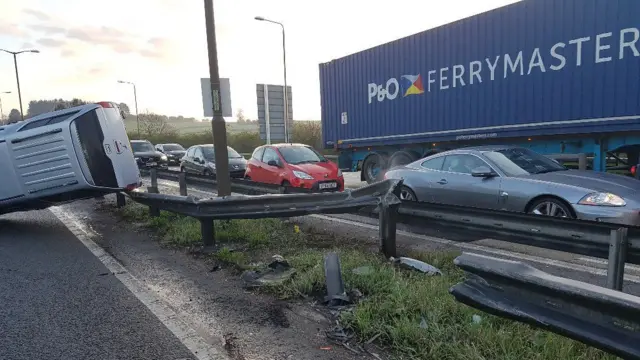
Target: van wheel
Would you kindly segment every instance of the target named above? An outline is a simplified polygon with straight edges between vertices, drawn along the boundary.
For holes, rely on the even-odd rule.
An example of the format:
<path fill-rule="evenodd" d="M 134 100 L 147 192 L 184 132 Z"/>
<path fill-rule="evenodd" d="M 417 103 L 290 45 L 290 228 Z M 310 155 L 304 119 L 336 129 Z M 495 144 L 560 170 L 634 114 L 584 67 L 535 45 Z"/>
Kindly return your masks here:
<path fill-rule="evenodd" d="M 180 168 L 180 172 L 183 172 L 184 174 L 185 170 L 183 166 L 182 165 Z"/>
<path fill-rule="evenodd" d="M 205 169 L 203 173 L 204 176 L 209 176 L 213 175 L 210 173 L 212 172 L 207 169 Z"/>

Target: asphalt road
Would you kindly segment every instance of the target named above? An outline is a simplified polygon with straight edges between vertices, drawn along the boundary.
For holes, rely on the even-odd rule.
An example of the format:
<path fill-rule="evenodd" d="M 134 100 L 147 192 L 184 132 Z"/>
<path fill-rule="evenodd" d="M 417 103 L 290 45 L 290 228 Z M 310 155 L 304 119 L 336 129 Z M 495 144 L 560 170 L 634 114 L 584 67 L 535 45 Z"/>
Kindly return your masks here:
<path fill-rule="evenodd" d="M 83 359 L 111 360 L 116 359 L 196 359 L 193 355 L 153 313 L 131 293 L 49 210 L 0 215 L 0 359 L 24 360 Z"/>

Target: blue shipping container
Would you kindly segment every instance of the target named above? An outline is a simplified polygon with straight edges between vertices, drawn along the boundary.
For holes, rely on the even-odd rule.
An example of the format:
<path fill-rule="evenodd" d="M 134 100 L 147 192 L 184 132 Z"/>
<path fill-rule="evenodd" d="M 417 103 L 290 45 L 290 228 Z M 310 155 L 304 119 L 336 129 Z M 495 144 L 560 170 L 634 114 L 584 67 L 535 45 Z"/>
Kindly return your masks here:
<path fill-rule="evenodd" d="M 640 0 L 524 0 L 517 3 L 407 37 L 320 65 L 320 76 L 323 138 L 326 147 L 368 146 L 425 142 L 550 135 L 640 131 Z"/>

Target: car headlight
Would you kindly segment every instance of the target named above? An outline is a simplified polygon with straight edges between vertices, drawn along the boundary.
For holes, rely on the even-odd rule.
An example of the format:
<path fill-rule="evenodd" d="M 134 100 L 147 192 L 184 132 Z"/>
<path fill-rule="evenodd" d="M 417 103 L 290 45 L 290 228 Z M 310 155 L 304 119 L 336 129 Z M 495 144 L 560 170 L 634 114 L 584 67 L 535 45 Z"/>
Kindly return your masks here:
<path fill-rule="evenodd" d="M 167 160 L 167 156 L 166 155 L 162 155 L 161 158 L 161 160 L 166 161 Z"/>
<path fill-rule="evenodd" d="M 341 170 L 342 169 L 338 169 L 337 176 L 339 177 L 343 176 L 343 174 Z"/>
<path fill-rule="evenodd" d="M 138 157 L 134 157 L 134 159 L 136 162 L 140 161 L 140 158 Z"/>
<path fill-rule="evenodd" d="M 311 180 L 313 179 L 313 177 L 306 173 L 301 171 L 298 171 L 294 170 L 293 172 L 294 176 L 300 179 Z"/>
<path fill-rule="evenodd" d="M 216 168 L 216 164 L 212 162 L 209 162 L 208 165 L 209 167 L 215 170 Z"/>
<path fill-rule="evenodd" d="M 626 202 L 620 197 L 614 194 L 608 193 L 596 192 L 587 195 L 581 199 L 578 203 L 582 205 L 605 206 L 625 206 Z"/>

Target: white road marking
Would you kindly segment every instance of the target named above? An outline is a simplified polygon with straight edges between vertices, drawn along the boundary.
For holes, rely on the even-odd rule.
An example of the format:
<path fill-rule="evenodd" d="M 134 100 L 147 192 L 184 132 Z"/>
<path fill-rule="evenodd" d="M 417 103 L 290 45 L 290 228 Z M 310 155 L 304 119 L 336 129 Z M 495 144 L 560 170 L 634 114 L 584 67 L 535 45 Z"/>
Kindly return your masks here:
<path fill-rule="evenodd" d="M 594 258 L 584 257 L 579 257 L 578 260 L 588 262 L 600 264 L 604 265 L 608 265 L 608 261 L 606 260 Z M 625 264 L 625 270 L 638 271 L 640 271 L 640 266 L 635 265 L 631 264 Z"/>
<path fill-rule="evenodd" d="M 548 266 L 577 271 L 602 276 L 608 276 L 606 270 L 578 264 L 552 259 L 498 249 L 467 243 L 451 241 L 446 239 L 417 234 L 401 230 L 397 230 L 397 235 L 399 235 L 456 247 L 467 250 L 483 252 L 537 263 Z M 380 226 L 322 215 L 314 214 L 309 216 L 320 219 L 373 230 L 378 230 Z M 624 279 L 629 282 L 640 283 L 640 276 L 630 275 L 625 274 Z M 179 188 L 179 185 L 174 182 L 158 180 L 159 185 L 175 188 Z M 585 257 L 581 257 L 580 260 L 608 264 L 606 260 Z M 193 189 L 189 190 L 210 196 L 215 196 L 215 193 Z M 640 267 L 626 265 L 626 270 L 636 270 L 640 271 Z M 242 195 L 233 193 L 233 195 Z"/>
<path fill-rule="evenodd" d="M 92 240 L 92 232 L 72 214 L 57 206 L 48 208 L 75 236 L 84 246 L 88 248 L 127 289 L 157 317 L 198 360 L 230 360 L 230 358 L 210 345 L 173 310 L 151 292 L 121 264 Z"/>

